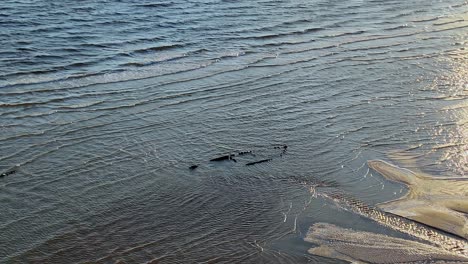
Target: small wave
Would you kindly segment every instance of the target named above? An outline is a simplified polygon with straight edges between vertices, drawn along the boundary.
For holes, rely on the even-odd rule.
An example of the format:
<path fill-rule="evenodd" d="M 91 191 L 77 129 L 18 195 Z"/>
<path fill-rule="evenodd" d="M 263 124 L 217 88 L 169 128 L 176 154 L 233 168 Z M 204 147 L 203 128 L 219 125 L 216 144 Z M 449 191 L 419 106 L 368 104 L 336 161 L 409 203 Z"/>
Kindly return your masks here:
<path fill-rule="evenodd" d="M 38 51 L 34 48 L 22 47 L 18 47 L 17 49 L 18 51 L 29 52 L 33 52 Z"/>
<path fill-rule="evenodd" d="M 182 44 L 168 44 L 170 45 L 165 45 L 149 47 L 144 48 L 132 51 L 130 52 L 133 53 L 138 54 L 151 52 L 158 51 L 162 51 L 167 50 L 184 47 L 184 45 Z"/>
<path fill-rule="evenodd" d="M 201 54 L 205 52 L 208 52 L 209 50 L 205 48 L 204 48 L 193 50 L 190 51 L 171 53 L 168 54 L 166 53 L 157 54 L 159 55 L 155 58 L 149 58 L 141 59 L 138 61 L 133 61 L 124 63 L 119 65 L 119 66 L 126 67 L 139 67 L 148 66 L 153 64 L 165 62 L 172 61 L 193 55 Z M 141 52 L 139 53 L 143 53 L 145 52 Z M 212 59 L 216 59 L 218 58 L 214 58 Z M 135 51 L 132 52 L 135 53 Z"/>
<path fill-rule="evenodd" d="M 43 101 L 31 102 L 26 102 L 8 103 L 0 103 L 0 108 L 23 107 L 26 107 L 39 105 L 43 105 L 48 104 L 54 102 L 60 102 L 65 100 L 67 98 L 53 98 L 48 100 Z"/>
<path fill-rule="evenodd" d="M 59 55 L 45 54 L 41 54 L 33 56 L 34 59 L 47 60 L 53 59 L 51 60 L 59 59 L 63 59 L 64 57 Z"/>
<path fill-rule="evenodd" d="M 78 75 L 65 76 L 51 75 L 40 76 L 36 75 L 23 76 L 19 79 L 0 83 L 0 87 L 14 87 L 20 85 L 31 85 L 51 83 L 54 82 L 56 86 L 60 87 L 69 88 L 83 87 L 91 85 L 99 84 L 123 82 L 151 78 L 168 74 L 172 74 L 194 70 L 206 67 L 214 63 L 216 61 L 208 60 L 203 62 L 191 63 L 169 63 L 153 65 L 137 69 L 139 70 L 117 70 L 105 72 L 89 73 Z"/>
<path fill-rule="evenodd" d="M 415 20 L 410 21 L 416 23 L 421 23 L 426 22 L 435 21 L 439 19 L 441 17 L 430 17 L 432 18 L 427 18 Z"/>
<path fill-rule="evenodd" d="M 41 33 L 56 32 L 68 30 L 70 30 L 71 31 L 66 33 L 70 34 L 82 34 L 82 32 L 77 32 L 73 31 L 73 27 L 69 26 L 59 25 L 46 25 L 44 26 L 35 28 L 34 31 L 36 33 Z"/>
<path fill-rule="evenodd" d="M 298 49 L 286 51 L 280 52 L 283 54 L 290 54 L 303 53 L 311 51 L 319 50 L 326 50 L 338 47 L 337 45 L 331 45 L 327 46 L 313 47 L 310 48 Z"/>
<path fill-rule="evenodd" d="M 297 25 L 297 24 L 308 23 L 312 22 L 311 20 L 307 19 L 299 19 L 297 20 L 292 20 L 280 23 L 274 25 L 270 25 L 266 26 L 256 25 L 256 27 L 252 28 L 242 28 L 238 30 L 232 31 L 229 32 L 232 33 L 238 33 L 236 34 L 249 33 L 254 31 L 257 32 L 263 32 L 267 31 L 276 30 L 284 26 Z"/>
<path fill-rule="evenodd" d="M 339 37 L 353 35 L 358 35 L 366 33 L 366 31 L 364 30 L 360 30 L 351 32 L 346 32 L 335 34 L 334 34 L 323 36 L 323 38 L 335 37 Z"/>
<path fill-rule="evenodd" d="M 134 62 L 129 62 L 121 64 L 120 65 L 120 66 L 125 67 L 138 67 L 149 66 L 153 64 L 165 62 L 172 61 L 182 58 L 186 57 L 186 54 L 184 53 L 182 54 L 176 54 L 172 55 L 160 56 L 157 58 L 151 60 L 147 60 Z"/>
<path fill-rule="evenodd" d="M 133 21 L 129 21 L 115 20 L 111 20 L 107 21 L 97 22 L 93 25 L 96 26 L 121 26 L 128 25 L 133 23 Z"/>
<path fill-rule="evenodd" d="M 122 64 L 119 66 L 126 67 L 136 67 L 151 66 L 149 65 L 165 62 L 174 61 L 192 55 L 199 54 L 203 52 L 208 51 L 207 49 L 199 49 L 199 50 L 176 54 L 170 54 L 162 55 L 157 58 L 154 59 L 135 62 L 130 62 Z M 240 51 L 237 51 L 233 52 L 226 52 L 214 57 L 210 58 L 210 60 L 218 61 L 223 59 L 228 58 L 238 57 L 244 55 L 249 52 Z"/>
<path fill-rule="evenodd" d="M 88 48 L 106 48 L 121 47 L 128 44 L 135 44 L 147 42 L 152 42 L 157 41 L 162 39 L 161 37 L 157 36 L 153 36 L 151 37 L 144 37 L 119 41 L 106 42 L 94 43 L 88 43 L 78 44 L 79 47 Z M 71 49 L 75 49 L 77 48 L 73 48 Z"/>
<path fill-rule="evenodd" d="M 17 56 L 17 52 L 13 51 L 0 51 L 0 56 L 3 56 L 1 57 L 6 56 L 4 57 L 9 56 Z"/>
<path fill-rule="evenodd" d="M 461 7 L 468 5 L 468 2 L 464 1 L 466 2 L 458 4 L 452 5 L 451 6 L 452 8 L 456 8 Z"/>
<path fill-rule="evenodd" d="M 23 21 L 11 20 L 8 20 L 4 21 L 0 21 L 0 25 L 10 26 L 19 27 L 36 26 L 42 25 L 40 24 L 42 23 L 31 21 Z"/>
<path fill-rule="evenodd" d="M 169 7 L 175 4 L 173 3 L 175 2 L 162 2 L 160 3 L 144 3 L 136 4 L 133 6 L 142 7 L 152 8 L 161 7 Z"/>
<path fill-rule="evenodd" d="M 295 45 L 306 44 L 311 43 L 316 41 L 314 40 L 307 40 L 303 41 L 285 41 L 273 42 L 261 44 L 254 44 L 250 46 L 252 47 L 272 47 L 290 45 Z"/>
<path fill-rule="evenodd" d="M 439 26 L 455 23 L 462 22 L 466 21 L 462 19 L 456 19 L 458 20 L 450 21 L 435 23 L 432 24 L 435 26 Z"/>
<path fill-rule="evenodd" d="M 71 105 L 63 106 L 58 107 L 61 109 L 77 109 L 84 108 L 97 105 L 104 103 L 104 101 L 97 101 L 93 102 L 89 102 L 80 104 Z"/>
<path fill-rule="evenodd" d="M 278 33 L 261 35 L 240 36 L 236 37 L 231 37 L 227 39 L 241 39 L 250 40 L 267 40 L 281 37 L 298 35 L 305 34 L 313 32 L 317 32 L 326 29 L 324 28 L 308 28 L 306 29 L 301 30 L 286 32 L 282 33 Z"/>
<path fill-rule="evenodd" d="M 301 23 L 308 23 L 313 21 L 309 19 L 299 19 L 297 20 L 287 21 L 280 24 L 283 25 L 293 25 Z"/>
<path fill-rule="evenodd" d="M 95 10 L 95 8 L 91 6 L 79 6 L 75 7 L 72 7 L 72 9 L 76 12 L 91 12 Z"/>
<path fill-rule="evenodd" d="M 387 31 L 392 31 L 402 29 L 407 28 L 410 26 L 407 24 L 403 24 L 405 25 L 400 25 L 395 27 L 387 28 L 383 29 Z"/>
<path fill-rule="evenodd" d="M 310 28 L 302 30 L 289 32 L 274 34 L 260 36 L 256 36 L 252 38 L 255 39 L 268 39 L 285 36 L 301 34 L 304 34 L 312 32 L 317 32 L 325 29 L 323 28 Z"/>
<path fill-rule="evenodd" d="M 120 56 L 125 57 L 130 55 L 123 53 L 119 53 L 112 56 L 100 58 L 93 60 L 74 62 L 70 62 L 69 64 L 44 67 L 40 69 L 33 69 L 26 71 L 18 71 L 11 73 L 0 74 L 0 77 L 5 79 L 16 78 L 16 79 L 35 78 L 39 79 L 44 78 L 51 78 L 39 75 L 55 74 L 61 71 L 72 70 L 76 70 L 82 68 L 84 68 L 98 64 L 108 60 L 112 60 L 115 56 L 116 57 Z M 64 56 L 47 55 L 39 55 L 32 57 L 37 61 L 12 61 L 17 65 L 36 65 L 38 60 L 43 61 L 48 59 L 58 61 L 64 59 Z M 86 73 L 89 74 L 96 74 L 94 73 Z"/>
<path fill-rule="evenodd" d="M 83 44 L 79 44 L 78 46 L 83 47 L 100 48 L 109 48 L 111 45 L 108 43 L 81 43 Z"/>
<path fill-rule="evenodd" d="M 101 58 L 94 60 L 76 62 L 72 62 L 66 65 L 62 65 L 52 66 L 45 68 L 32 70 L 26 71 L 28 72 L 22 71 L 18 71 L 14 73 L 8 74 L 0 75 L 0 77 L 6 78 L 10 78 L 15 77 L 22 78 L 28 76 L 35 76 L 41 78 L 36 75 L 45 74 L 50 74 L 65 70 L 70 70 L 83 67 L 91 66 L 111 58 Z M 36 65 L 36 62 L 24 61 L 14 62 L 17 64 Z M 43 55 L 43 57 L 39 56 L 33 58 L 40 59 L 45 60 L 43 59 L 49 58 L 49 55 Z M 50 58 L 60 59 L 64 58 L 61 56 L 50 56 Z"/>
<path fill-rule="evenodd" d="M 71 22 L 92 22 L 93 20 L 94 19 L 83 17 L 73 17 L 68 20 Z"/>
<path fill-rule="evenodd" d="M 44 74 L 53 72 L 53 70 L 45 69 L 41 69 L 43 70 L 31 70 L 26 72 L 24 71 L 19 71 L 12 73 L 10 73 L 0 74 L 0 78 L 3 79 L 11 79 L 17 77 L 15 78 L 20 78 L 20 77 L 29 75 L 30 76 L 34 74 Z M 0 85 L 1 88 L 3 86 L 1 85 Z M 8 82 L 7 80 L 6 82 Z"/>
<path fill-rule="evenodd" d="M 52 50 L 52 51 L 57 52 L 67 52 L 74 53 L 81 52 L 81 50 L 76 48 L 70 47 L 61 47 L 53 49 Z"/>
<path fill-rule="evenodd" d="M 468 25 L 462 25 L 460 26 L 451 27 L 447 28 L 443 28 L 438 30 L 429 31 L 432 32 L 440 32 L 454 30 L 468 28 Z"/>
<path fill-rule="evenodd" d="M 393 18 L 400 18 L 413 15 L 415 12 L 401 12 L 401 13 L 394 15 L 396 16 L 390 17 Z"/>

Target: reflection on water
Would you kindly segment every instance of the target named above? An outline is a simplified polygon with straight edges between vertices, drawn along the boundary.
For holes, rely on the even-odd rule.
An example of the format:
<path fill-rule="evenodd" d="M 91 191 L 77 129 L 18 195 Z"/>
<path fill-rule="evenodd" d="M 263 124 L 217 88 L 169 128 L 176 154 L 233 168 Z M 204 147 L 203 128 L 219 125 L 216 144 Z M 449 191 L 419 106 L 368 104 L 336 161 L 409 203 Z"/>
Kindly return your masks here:
<path fill-rule="evenodd" d="M 441 150 L 439 161 L 446 166 L 456 175 L 465 176 L 468 172 L 468 95 L 468 58 L 466 54 L 462 54 L 453 58 L 451 74 L 445 80 L 441 85 L 448 87 L 448 95 L 444 100 L 455 101 L 442 109 L 444 119 L 448 121 L 446 126 L 439 124 L 435 130 L 435 137 L 443 137 L 443 142 L 434 147 L 434 151 Z"/>
<path fill-rule="evenodd" d="M 393 159 L 398 161 L 416 170 L 425 170 L 446 176 L 450 175 L 455 176 L 466 176 L 468 169 L 468 145 L 467 141 L 468 129 L 466 124 L 468 119 L 467 85 L 468 73 L 468 59 L 465 54 L 455 54 L 457 55 L 441 58 L 440 59 L 444 68 L 440 69 L 440 73 L 428 84 L 421 87 L 421 90 L 433 92 L 431 96 L 423 99 L 430 102 L 432 110 L 431 112 L 421 112 L 422 117 L 430 116 L 433 121 L 423 124 L 415 129 L 416 133 L 426 134 L 429 140 L 422 139 L 418 142 L 403 149 L 399 150 L 394 150 L 388 155 Z"/>
<path fill-rule="evenodd" d="M 467 170 L 466 37 L 468 5 L 462 1 L 261 1 L 96 1 L 92 0 L 51 2 L 8 0 L 0 4 L 0 152 L 0 181 L 0 262 L 56 263 L 73 262 L 114 263 L 236 262 L 332 263 L 336 261 L 307 253 L 310 245 L 302 241 L 312 223 L 327 222 L 342 227 L 395 236 L 402 235 L 340 208 L 309 191 L 327 188 L 340 189 L 371 205 L 400 197 L 404 191 L 402 186 L 382 179 L 368 168 L 366 160 L 394 158 L 396 164 L 435 175 L 464 176 Z M 237 161 L 210 162 L 214 157 L 251 150 L 256 156 L 235 157 Z M 288 152 L 280 156 L 274 146 L 288 144 Z M 246 167 L 251 161 L 272 160 Z M 200 166 L 194 170 L 188 168 L 195 164 Z"/>

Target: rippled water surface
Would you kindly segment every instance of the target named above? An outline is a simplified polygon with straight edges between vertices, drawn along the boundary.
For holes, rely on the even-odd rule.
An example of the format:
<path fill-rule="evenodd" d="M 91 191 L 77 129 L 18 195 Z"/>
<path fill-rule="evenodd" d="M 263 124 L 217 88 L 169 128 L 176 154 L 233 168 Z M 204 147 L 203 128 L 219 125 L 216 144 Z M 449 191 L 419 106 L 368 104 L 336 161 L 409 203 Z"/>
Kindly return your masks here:
<path fill-rule="evenodd" d="M 370 204 L 400 197 L 405 188 L 369 171 L 366 160 L 383 159 L 401 166 L 439 176 L 466 176 L 468 169 L 468 51 L 468 2 L 461 0 L 435 1 L 318 1 L 243 1 L 216 0 L 172 1 L 91 0 L 77 1 L 3 0 L 0 4 L 0 172 L 8 175 L 0 177 L 0 262 L 5 263 L 311 263 L 334 263 L 338 261 L 307 254 L 311 244 L 302 241 L 308 229 L 315 222 L 326 222 L 345 227 L 388 234 L 392 231 L 316 197 L 314 188 L 338 188 Z M 232 160 L 213 161 L 209 159 L 242 151 L 253 151 Z M 272 160 L 250 166 L 245 164 L 265 159 Z"/>

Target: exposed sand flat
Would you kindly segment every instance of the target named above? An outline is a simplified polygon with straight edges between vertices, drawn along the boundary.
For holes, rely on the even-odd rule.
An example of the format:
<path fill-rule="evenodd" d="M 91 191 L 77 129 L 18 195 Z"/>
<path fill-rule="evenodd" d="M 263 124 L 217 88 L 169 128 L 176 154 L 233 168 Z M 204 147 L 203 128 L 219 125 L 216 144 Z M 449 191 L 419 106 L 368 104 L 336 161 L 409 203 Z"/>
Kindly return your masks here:
<path fill-rule="evenodd" d="M 311 242 L 320 246 L 309 249 L 309 253 L 316 255 L 345 260 L 354 263 L 426 263 L 425 261 L 431 260 L 431 263 L 468 263 L 468 257 L 461 256 L 445 250 L 441 248 L 426 244 L 405 239 L 390 237 L 385 235 L 342 228 L 328 223 L 317 223 L 311 226 L 307 235 L 305 241 Z"/>
<path fill-rule="evenodd" d="M 468 258 L 468 240 L 444 233 L 420 223 L 407 218 L 383 211 L 380 209 L 367 204 L 339 190 L 334 190 L 317 193 L 321 196 L 330 199 L 335 202 L 337 206 L 346 210 L 350 210 L 355 213 L 375 221 L 379 224 L 400 232 L 410 235 L 410 236 L 421 240 L 436 247 L 448 252 L 459 255 L 465 258 Z"/>
<path fill-rule="evenodd" d="M 421 173 L 417 173 L 388 163 L 380 160 L 372 160 L 368 162 L 369 167 L 380 173 L 389 180 L 400 182 L 408 186 L 409 190 L 407 194 L 399 199 L 379 204 L 378 207 L 383 210 L 445 231 L 459 236 L 468 239 L 468 178 L 458 178 L 436 177 Z"/>

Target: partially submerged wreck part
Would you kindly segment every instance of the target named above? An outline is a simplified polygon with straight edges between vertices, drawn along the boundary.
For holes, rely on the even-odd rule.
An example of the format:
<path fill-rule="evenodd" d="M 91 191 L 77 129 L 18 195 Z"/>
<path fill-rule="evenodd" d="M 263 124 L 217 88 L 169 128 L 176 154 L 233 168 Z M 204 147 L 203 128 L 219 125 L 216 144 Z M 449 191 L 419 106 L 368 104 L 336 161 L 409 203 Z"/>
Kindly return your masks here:
<path fill-rule="evenodd" d="M 274 149 L 282 149 L 282 151 L 280 155 L 281 158 L 284 154 L 286 154 L 288 146 L 286 145 L 281 145 L 279 146 L 275 146 Z"/>
<path fill-rule="evenodd" d="M 399 199 L 376 205 L 383 210 L 403 217 L 408 218 L 462 237 L 468 240 L 468 178 L 462 178 L 434 177 L 404 169 L 380 160 L 372 160 L 368 162 L 369 167 L 380 173 L 387 179 L 405 184 L 409 189 L 408 193 L 403 197 Z"/>
<path fill-rule="evenodd" d="M 211 159 L 210 158 L 210 162 L 225 161 L 231 161 L 236 162 L 238 161 L 234 158 L 237 156 L 242 156 L 249 155 L 254 157 L 256 156 L 252 150 L 245 150 L 241 151 L 238 151 L 233 154 L 229 154 L 227 155 L 221 156 Z M 279 156 L 283 156 L 283 154 L 285 154 L 288 147 L 287 145 L 278 145 L 280 146 L 275 146 L 274 149 L 281 149 L 282 151 Z M 268 158 L 270 159 L 265 159 L 257 161 L 250 162 L 245 164 L 248 166 L 260 163 L 267 162 L 272 160 L 272 158 Z M 193 166 L 189 168 L 192 169 Z"/>
<path fill-rule="evenodd" d="M 11 170 L 9 171 L 8 171 L 4 173 L 0 174 L 0 177 L 3 177 L 17 173 L 16 172 L 16 170 Z"/>
<path fill-rule="evenodd" d="M 315 223 L 309 230 L 308 234 L 304 240 L 319 245 L 319 247 L 311 248 L 308 252 L 315 255 L 349 261 L 353 263 L 411 263 L 425 261 L 443 260 L 448 261 L 459 261 L 468 262 L 468 257 L 458 255 L 434 246 L 414 241 L 398 238 L 390 237 L 385 235 L 342 228 L 328 223 Z"/>
<path fill-rule="evenodd" d="M 256 161 L 248 163 L 246 163 L 246 166 L 249 166 L 261 163 L 263 163 L 271 161 L 273 159 L 263 159 L 265 160 Z"/>
<path fill-rule="evenodd" d="M 285 150 L 289 147 L 286 145 L 280 145 L 278 146 L 274 146 L 274 149 L 281 149 Z"/>
<path fill-rule="evenodd" d="M 397 215 L 388 213 L 368 205 L 340 191 L 335 190 L 331 191 L 327 190 L 316 194 L 332 200 L 340 207 L 351 210 L 353 212 L 370 219 L 373 220 L 382 225 L 403 233 L 407 234 L 427 242 L 441 249 L 461 256 L 468 257 L 468 240 L 450 236 L 419 223 Z"/>
<path fill-rule="evenodd" d="M 236 154 L 239 156 L 246 155 L 251 155 L 255 156 L 256 155 L 252 152 L 254 151 L 248 150 L 250 151 L 240 151 Z"/>
<path fill-rule="evenodd" d="M 235 155 L 234 154 L 230 154 L 228 155 L 222 156 L 215 158 L 214 158 L 209 161 L 220 161 L 231 160 L 235 162 L 237 162 L 234 158 Z"/>

